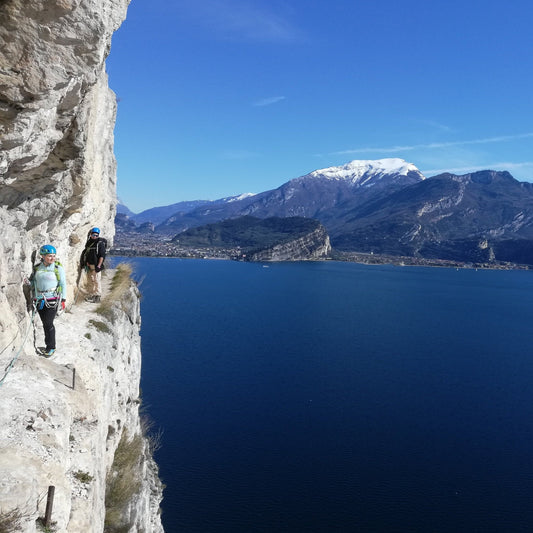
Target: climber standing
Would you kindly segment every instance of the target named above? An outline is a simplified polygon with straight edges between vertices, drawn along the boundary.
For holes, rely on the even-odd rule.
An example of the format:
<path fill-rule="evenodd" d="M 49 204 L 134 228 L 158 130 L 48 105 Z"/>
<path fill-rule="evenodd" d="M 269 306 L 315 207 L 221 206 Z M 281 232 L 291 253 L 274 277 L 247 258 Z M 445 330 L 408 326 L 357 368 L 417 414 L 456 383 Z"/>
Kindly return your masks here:
<path fill-rule="evenodd" d="M 96 303 L 100 302 L 101 298 L 101 272 L 104 267 L 104 261 L 106 253 L 107 240 L 100 236 L 100 228 L 94 227 L 89 231 L 87 241 L 80 260 L 81 267 L 84 268 L 87 274 L 88 295 L 85 301 Z"/>
<path fill-rule="evenodd" d="M 45 349 L 43 353 L 44 357 L 51 357 L 55 352 L 56 348 L 56 344 L 54 320 L 60 306 L 64 311 L 66 303 L 66 279 L 65 272 L 59 261 L 56 261 L 56 249 L 51 245 L 43 245 L 40 249 L 41 262 L 33 268 L 30 280 L 33 296 L 33 300 L 43 325 L 45 340 Z"/>

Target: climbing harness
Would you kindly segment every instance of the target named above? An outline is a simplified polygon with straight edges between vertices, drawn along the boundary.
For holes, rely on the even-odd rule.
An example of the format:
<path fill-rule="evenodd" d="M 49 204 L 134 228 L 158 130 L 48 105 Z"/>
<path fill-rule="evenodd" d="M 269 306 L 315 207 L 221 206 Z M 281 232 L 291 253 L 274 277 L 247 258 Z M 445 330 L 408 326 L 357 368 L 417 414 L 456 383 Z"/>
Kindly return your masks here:
<path fill-rule="evenodd" d="M 31 284 L 34 294 L 33 298 L 36 303 L 38 310 L 42 310 L 44 307 L 51 308 L 55 307 L 60 308 L 59 303 L 61 300 L 61 279 L 58 267 L 62 266 L 59 261 L 54 261 L 54 271 L 57 283 L 53 296 L 46 298 L 44 295 L 45 292 L 52 292 L 50 291 L 39 291 L 36 286 L 35 278 L 37 273 L 40 271 L 39 267 L 42 263 L 34 265 L 31 280 Z"/>
<path fill-rule="evenodd" d="M 53 296 L 46 298 L 41 290 L 40 296 L 35 284 L 35 275 L 38 270 L 39 265 L 35 265 L 29 280 L 23 273 L 22 278 L 23 285 L 30 285 L 33 291 L 31 318 L 24 334 L 21 345 L 5 369 L 3 377 L 0 380 L 0 386 L 3 385 L 4 381 L 16 362 L 19 356 L 22 351 L 31 329 L 34 323 L 36 312 L 45 308 L 57 308 L 57 315 L 62 311 L 61 300 L 61 293 L 60 276 L 58 267 L 63 265 L 58 261 L 55 261 L 54 270 L 57 281 L 57 285 Z M 45 253 L 55 253 L 55 248 L 49 245 L 41 247 L 41 256 Z M 17 333 L 13 339 L 2 351 L 6 350 L 9 345 L 14 343 L 19 333 Z"/>

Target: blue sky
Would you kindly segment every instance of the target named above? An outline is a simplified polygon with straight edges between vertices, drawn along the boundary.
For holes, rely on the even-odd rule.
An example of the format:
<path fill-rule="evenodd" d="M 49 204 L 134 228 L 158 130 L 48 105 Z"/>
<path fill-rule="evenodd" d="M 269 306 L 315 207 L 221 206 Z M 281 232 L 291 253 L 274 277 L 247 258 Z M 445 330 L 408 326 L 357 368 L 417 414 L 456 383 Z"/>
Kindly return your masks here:
<path fill-rule="evenodd" d="M 343 164 L 355 159 L 402 158 L 416 165 L 428 177 L 444 171 L 460 174 L 481 169 L 509 170 L 520 181 L 533 181 L 533 3 L 529 0 L 401 0 L 132 0 L 126 20 L 114 36 L 107 64 L 109 83 L 119 99 L 115 139 L 119 197 L 133 212 L 186 200 L 215 199 L 247 192 L 261 192 L 317 169 Z"/>

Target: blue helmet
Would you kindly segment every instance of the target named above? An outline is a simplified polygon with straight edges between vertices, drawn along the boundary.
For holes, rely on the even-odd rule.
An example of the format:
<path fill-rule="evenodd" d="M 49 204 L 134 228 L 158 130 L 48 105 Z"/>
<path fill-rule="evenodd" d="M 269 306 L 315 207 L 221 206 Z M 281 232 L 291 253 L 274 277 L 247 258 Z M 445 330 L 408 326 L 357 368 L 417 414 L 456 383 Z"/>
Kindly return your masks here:
<path fill-rule="evenodd" d="M 54 246 L 50 245 L 43 245 L 40 249 L 40 255 L 56 254 L 56 249 Z"/>
<path fill-rule="evenodd" d="M 100 234 L 100 229 L 97 227 L 93 227 L 90 231 L 89 233 L 95 233 Z"/>

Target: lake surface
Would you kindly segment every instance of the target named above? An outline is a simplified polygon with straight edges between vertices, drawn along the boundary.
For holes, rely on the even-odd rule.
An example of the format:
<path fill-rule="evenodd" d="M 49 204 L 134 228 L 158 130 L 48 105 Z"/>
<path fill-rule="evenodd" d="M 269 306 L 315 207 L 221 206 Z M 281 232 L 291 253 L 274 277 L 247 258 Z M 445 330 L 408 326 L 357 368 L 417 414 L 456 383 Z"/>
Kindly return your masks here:
<path fill-rule="evenodd" d="M 131 260 L 142 283 L 142 394 L 150 415 L 163 431 L 162 446 L 156 456 L 166 488 L 162 507 L 166 532 L 504 532 L 533 531 L 533 360 L 531 348 L 533 313 L 533 273 L 525 271 L 486 271 L 362 265 L 338 262 L 251 264 L 223 261 L 138 258 Z"/>

